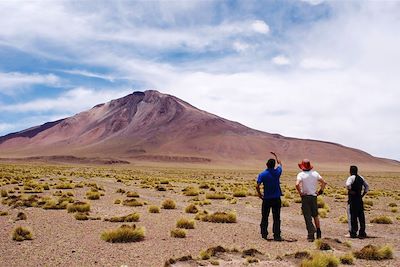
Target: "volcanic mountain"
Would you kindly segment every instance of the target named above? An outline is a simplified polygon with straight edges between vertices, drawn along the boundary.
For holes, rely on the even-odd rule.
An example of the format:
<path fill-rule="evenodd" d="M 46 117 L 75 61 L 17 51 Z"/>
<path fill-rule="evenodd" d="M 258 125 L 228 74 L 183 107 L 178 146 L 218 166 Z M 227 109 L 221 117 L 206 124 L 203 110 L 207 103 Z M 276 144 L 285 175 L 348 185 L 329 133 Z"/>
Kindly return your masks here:
<path fill-rule="evenodd" d="M 352 163 L 373 166 L 400 167 L 399 162 L 374 157 L 369 154 L 359 150 L 328 142 L 291 138 L 259 131 L 247 127 L 239 123 L 225 119 L 201 110 L 176 97 L 151 90 L 143 92 L 135 92 L 122 98 L 98 105 L 89 110 L 71 117 L 52 122 L 0 137 L 0 157 L 7 157 L 68 156 L 124 159 L 133 162 L 140 160 L 150 161 L 201 162 L 211 164 L 245 165 L 252 166 L 259 164 L 267 158 L 270 150 L 277 152 L 285 162 L 294 163 L 305 157 L 309 158 L 321 164 L 346 165 Z"/>

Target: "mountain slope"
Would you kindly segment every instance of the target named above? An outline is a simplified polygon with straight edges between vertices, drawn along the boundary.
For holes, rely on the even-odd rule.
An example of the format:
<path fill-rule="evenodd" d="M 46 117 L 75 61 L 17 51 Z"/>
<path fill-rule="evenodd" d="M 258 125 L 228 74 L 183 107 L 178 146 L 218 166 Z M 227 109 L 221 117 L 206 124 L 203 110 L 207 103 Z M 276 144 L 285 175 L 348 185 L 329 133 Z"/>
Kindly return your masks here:
<path fill-rule="evenodd" d="M 1 157 L 12 157 L 66 155 L 97 157 L 115 157 L 127 159 L 185 161 L 222 162 L 235 164 L 240 163 L 258 163 L 268 157 L 268 152 L 273 150 L 280 154 L 285 161 L 295 162 L 306 156 L 321 163 L 363 163 L 375 165 L 399 165 L 397 162 L 376 158 L 362 151 L 327 142 L 290 138 L 275 134 L 271 134 L 251 129 L 236 122 L 230 121 L 196 108 L 175 97 L 150 90 L 143 92 L 135 92 L 122 98 L 98 105 L 89 110 L 68 118 L 35 127 L 19 132 L 0 137 L 0 145 Z"/>

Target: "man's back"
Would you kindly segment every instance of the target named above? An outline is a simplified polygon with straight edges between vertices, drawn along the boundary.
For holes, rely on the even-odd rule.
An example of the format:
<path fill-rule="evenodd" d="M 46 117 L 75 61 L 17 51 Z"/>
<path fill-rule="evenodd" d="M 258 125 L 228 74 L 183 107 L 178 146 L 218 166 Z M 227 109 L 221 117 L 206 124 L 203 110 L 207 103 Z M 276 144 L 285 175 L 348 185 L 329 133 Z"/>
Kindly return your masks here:
<path fill-rule="evenodd" d="M 300 172 L 297 176 L 297 180 L 301 182 L 302 184 L 302 193 L 306 195 L 316 195 L 318 180 L 322 178 L 321 177 L 318 172 L 310 170 L 311 171 L 304 171 Z"/>
<path fill-rule="evenodd" d="M 258 178 L 257 183 L 263 183 L 264 189 L 264 199 L 279 198 L 282 194 L 280 186 L 280 178 L 282 171 L 282 170 L 281 166 L 279 166 L 275 169 L 267 169 L 261 173 L 259 174 Z"/>

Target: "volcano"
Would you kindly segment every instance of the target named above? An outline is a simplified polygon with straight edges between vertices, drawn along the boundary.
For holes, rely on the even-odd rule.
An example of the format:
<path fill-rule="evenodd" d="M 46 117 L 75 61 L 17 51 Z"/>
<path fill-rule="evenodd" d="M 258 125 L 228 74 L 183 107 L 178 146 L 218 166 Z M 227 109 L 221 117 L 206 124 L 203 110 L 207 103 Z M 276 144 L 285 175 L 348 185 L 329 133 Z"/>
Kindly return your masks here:
<path fill-rule="evenodd" d="M 321 164 L 336 166 L 342 166 L 350 164 L 362 164 L 370 166 L 382 166 L 399 168 L 400 163 L 393 160 L 378 158 L 360 150 L 329 142 L 292 138 L 251 129 L 237 122 L 231 121 L 199 109 L 176 97 L 153 90 L 142 92 L 134 92 L 124 97 L 102 104 L 97 105 L 91 109 L 67 118 L 52 122 L 0 137 L 0 157 L 18 158 L 25 157 L 59 157 L 66 156 L 81 157 L 114 158 L 126 160 L 130 162 L 143 161 L 198 162 L 209 164 L 245 165 L 254 166 L 263 162 L 268 157 L 269 151 L 274 151 L 279 154 L 284 161 L 294 164 L 303 158 L 308 158 Z"/>

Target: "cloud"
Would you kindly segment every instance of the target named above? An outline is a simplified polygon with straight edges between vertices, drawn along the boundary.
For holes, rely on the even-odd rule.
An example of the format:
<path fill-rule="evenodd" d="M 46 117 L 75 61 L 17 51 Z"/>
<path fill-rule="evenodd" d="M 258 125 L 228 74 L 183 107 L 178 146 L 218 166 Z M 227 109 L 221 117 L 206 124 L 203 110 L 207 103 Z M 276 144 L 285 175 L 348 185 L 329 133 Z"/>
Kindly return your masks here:
<path fill-rule="evenodd" d="M 272 57 L 272 62 L 277 65 L 290 65 L 291 63 L 290 59 L 287 57 L 283 55 L 279 55 L 277 56 L 273 58 Z"/>
<path fill-rule="evenodd" d="M 59 71 L 70 74 L 82 76 L 92 78 L 96 78 L 106 80 L 112 82 L 117 79 L 120 79 L 117 77 L 115 77 L 111 75 L 107 75 L 99 73 L 97 73 L 85 70 L 73 69 L 71 70 L 59 70 Z"/>
<path fill-rule="evenodd" d="M 118 90 L 114 89 L 110 90 L 96 90 L 82 87 L 78 87 L 67 91 L 55 98 L 41 98 L 22 103 L 13 104 L 0 106 L 0 111 L 5 112 L 13 113 L 52 112 L 67 112 L 72 115 L 74 113 L 83 111 L 100 103 L 108 102 L 110 100 L 124 96 L 132 92 L 131 90 Z"/>
<path fill-rule="evenodd" d="M 60 82 L 60 78 L 53 74 L 39 74 L 35 73 L 31 74 L 16 72 L 0 72 L 0 94 L 14 94 L 19 91 L 26 89 L 34 85 L 48 85 L 57 86 Z"/>
<path fill-rule="evenodd" d="M 265 34 L 269 33 L 270 29 L 269 27 L 264 21 L 260 20 L 255 20 L 251 25 L 253 30 L 256 32 L 260 33 Z"/>
<path fill-rule="evenodd" d="M 300 67 L 305 69 L 316 70 L 327 70 L 336 69 L 340 67 L 340 64 L 337 62 L 333 60 L 329 59 L 309 58 L 304 58 L 300 63 Z"/>

